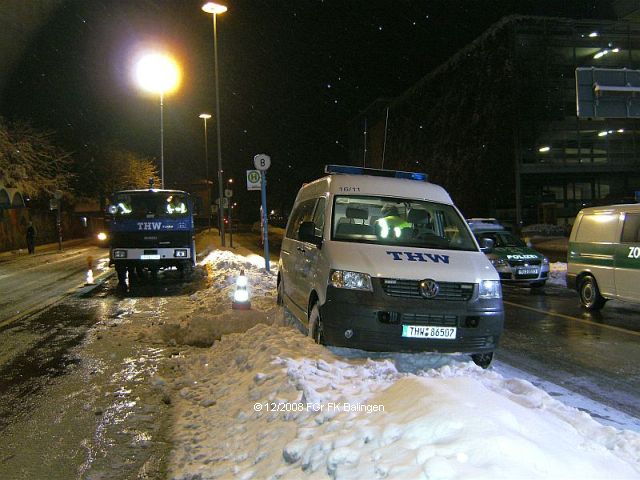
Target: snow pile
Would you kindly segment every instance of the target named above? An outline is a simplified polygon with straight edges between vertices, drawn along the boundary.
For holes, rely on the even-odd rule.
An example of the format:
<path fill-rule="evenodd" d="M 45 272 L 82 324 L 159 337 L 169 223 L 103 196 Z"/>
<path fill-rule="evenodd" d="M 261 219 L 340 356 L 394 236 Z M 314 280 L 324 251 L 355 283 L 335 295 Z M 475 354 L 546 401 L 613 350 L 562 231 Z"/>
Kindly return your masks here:
<path fill-rule="evenodd" d="M 169 319 L 161 326 L 158 335 L 164 343 L 175 345 L 188 345 L 204 347 L 210 346 L 224 334 L 243 332 L 258 323 L 274 324 L 280 312 L 276 305 L 275 294 L 276 275 L 259 268 L 265 264 L 262 258 L 254 255 L 247 257 L 237 255 L 231 252 L 217 250 L 204 259 L 201 266 L 208 274 L 208 287 L 191 295 L 190 304 L 182 306 L 181 313 L 177 319 Z M 252 307 L 251 311 L 232 311 L 231 306 L 237 278 L 242 271 L 248 277 L 248 288 Z"/>
<path fill-rule="evenodd" d="M 244 334 L 229 335 L 197 359 L 181 360 L 185 374 L 179 381 L 175 415 L 175 446 L 171 468 L 172 478 L 265 478 L 269 479 L 326 478 L 368 479 L 373 478 L 476 478 L 604 478 L 631 479 L 640 476 L 640 434 L 602 426 L 585 413 L 566 406 L 524 380 L 506 379 L 493 371 L 484 371 L 471 363 L 458 362 L 415 374 L 400 373 L 391 360 L 340 359 L 294 330 L 281 327 L 257 325 Z"/>
<path fill-rule="evenodd" d="M 525 380 L 505 378 L 493 371 L 480 369 L 472 363 L 452 360 L 438 368 L 404 372 L 394 357 L 373 360 L 354 351 L 350 356 L 336 355 L 293 329 L 257 322 L 249 331 L 224 336 L 210 348 L 191 355 L 174 359 L 179 375 L 173 383 L 174 427 L 174 446 L 169 469 L 171 478 L 186 480 L 222 478 L 259 479 L 339 478 L 344 479 L 405 479 L 420 478 L 451 479 L 540 478 L 627 479 L 640 478 L 640 434 L 600 425 L 587 414 L 562 404 Z M 242 263 L 255 292 L 261 292 L 265 298 L 274 295 L 275 278 L 244 259 L 219 254 L 213 273 L 226 280 Z M 207 290 L 208 301 L 230 304 L 228 280 Z M 231 323 L 247 312 L 233 311 L 225 319 Z M 251 311 L 250 315 L 264 315 L 264 311 Z M 424 353 L 414 358 L 429 358 Z"/>

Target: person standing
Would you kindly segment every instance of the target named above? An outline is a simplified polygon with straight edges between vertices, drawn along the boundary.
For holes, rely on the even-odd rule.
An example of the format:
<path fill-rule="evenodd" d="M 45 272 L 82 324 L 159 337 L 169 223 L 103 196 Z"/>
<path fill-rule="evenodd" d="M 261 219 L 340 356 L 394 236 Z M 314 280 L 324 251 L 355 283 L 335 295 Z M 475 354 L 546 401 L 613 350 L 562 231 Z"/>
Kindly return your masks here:
<path fill-rule="evenodd" d="M 30 254 L 34 254 L 35 252 L 35 242 L 36 230 L 31 221 L 29 221 L 28 224 L 26 234 L 26 238 L 28 250 L 29 255 Z"/>

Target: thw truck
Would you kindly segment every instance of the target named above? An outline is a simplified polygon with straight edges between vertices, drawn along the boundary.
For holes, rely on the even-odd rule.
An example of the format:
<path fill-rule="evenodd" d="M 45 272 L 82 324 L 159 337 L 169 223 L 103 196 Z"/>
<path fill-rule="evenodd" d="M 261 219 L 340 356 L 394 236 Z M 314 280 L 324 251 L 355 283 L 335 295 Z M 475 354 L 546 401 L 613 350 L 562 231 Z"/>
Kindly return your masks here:
<path fill-rule="evenodd" d="M 139 272 L 146 270 L 155 275 L 159 270 L 174 267 L 183 272 L 190 272 L 195 265 L 195 234 L 193 216 L 193 204 L 190 196 L 187 192 L 176 190 L 147 189 L 149 190 L 125 190 L 114 193 L 108 211 L 111 216 L 110 229 L 110 265 L 115 266 L 119 282 L 124 285 L 127 270 Z"/>

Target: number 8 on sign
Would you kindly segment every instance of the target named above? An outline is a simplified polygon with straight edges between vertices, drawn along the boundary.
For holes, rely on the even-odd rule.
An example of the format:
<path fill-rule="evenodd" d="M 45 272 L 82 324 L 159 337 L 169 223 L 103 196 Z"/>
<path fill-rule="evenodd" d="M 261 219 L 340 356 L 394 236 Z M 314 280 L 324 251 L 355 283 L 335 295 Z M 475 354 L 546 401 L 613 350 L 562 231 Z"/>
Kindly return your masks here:
<path fill-rule="evenodd" d="M 265 171 L 270 167 L 271 161 L 270 157 L 268 155 L 264 154 L 259 154 L 254 156 L 254 165 L 256 169 L 261 171 Z"/>

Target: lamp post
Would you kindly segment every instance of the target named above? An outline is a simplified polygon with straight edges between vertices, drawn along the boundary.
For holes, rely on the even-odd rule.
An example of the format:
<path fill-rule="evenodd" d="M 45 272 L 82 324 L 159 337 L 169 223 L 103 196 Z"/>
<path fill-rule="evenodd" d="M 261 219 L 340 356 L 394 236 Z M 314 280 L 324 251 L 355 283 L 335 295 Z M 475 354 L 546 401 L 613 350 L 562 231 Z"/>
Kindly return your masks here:
<path fill-rule="evenodd" d="M 202 6 L 202 10 L 207 13 L 212 15 L 213 23 L 214 55 L 215 92 L 216 108 L 217 151 L 218 159 L 218 174 L 219 196 L 219 218 L 221 241 L 222 246 L 225 246 L 225 237 L 223 211 L 223 175 L 221 149 L 221 121 L 219 95 L 218 62 L 217 37 L 217 15 L 221 14 L 227 11 L 227 7 L 223 5 L 212 2 L 208 2 Z"/>
<path fill-rule="evenodd" d="M 232 195 L 228 195 L 225 191 L 225 196 L 229 202 L 228 211 L 229 229 L 230 243 L 230 247 L 233 248 L 233 235 L 232 212 L 232 208 L 231 201 Z M 233 180 L 232 178 L 229 178 L 227 182 L 228 182 L 228 186 L 229 194 L 232 194 Z"/>
<path fill-rule="evenodd" d="M 161 170 L 161 188 L 165 188 L 164 175 L 164 121 L 163 117 L 164 101 L 164 95 L 176 89 L 180 81 L 180 71 L 174 60 L 168 56 L 160 53 L 150 53 L 141 57 L 137 63 L 135 73 L 138 84 L 144 90 L 159 95 L 160 105 L 160 148 Z"/>
<path fill-rule="evenodd" d="M 211 118 L 211 115 L 207 113 L 203 113 L 198 116 L 204 121 L 204 135 L 205 157 L 205 173 L 207 193 L 207 207 L 208 229 L 210 232 L 211 226 L 211 200 L 209 180 L 209 171 L 208 148 L 207 121 L 207 120 Z"/>

